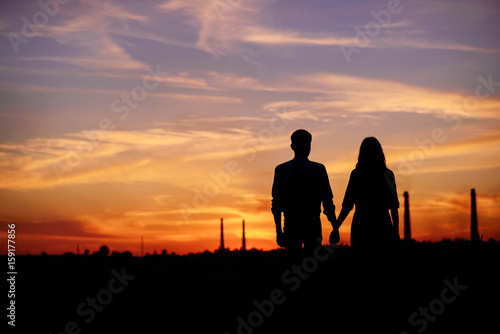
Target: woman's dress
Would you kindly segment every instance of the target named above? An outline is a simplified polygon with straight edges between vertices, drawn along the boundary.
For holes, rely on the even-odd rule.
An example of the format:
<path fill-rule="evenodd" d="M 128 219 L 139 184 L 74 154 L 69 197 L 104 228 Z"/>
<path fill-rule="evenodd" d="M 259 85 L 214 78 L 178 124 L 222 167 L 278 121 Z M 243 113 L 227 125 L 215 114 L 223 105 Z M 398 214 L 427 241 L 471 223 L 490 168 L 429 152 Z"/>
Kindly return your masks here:
<path fill-rule="evenodd" d="M 352 222 L 351 231 L 351 243 L 353 274 L 355 281 L 361 284 L 371 286 L 377 286 L 384 281 L 388 281 L 398 268 L 397 247 L 399 237 L 394 227 L 389 213 L 390 209 L 399 208 L 399 204 L 393 171 L 387 169 L 383 171 L 366 171 L 355 168 L 351 173 L 350 178 L 342 206 L 350 211 L 355 204 L 355 211 Z"/>

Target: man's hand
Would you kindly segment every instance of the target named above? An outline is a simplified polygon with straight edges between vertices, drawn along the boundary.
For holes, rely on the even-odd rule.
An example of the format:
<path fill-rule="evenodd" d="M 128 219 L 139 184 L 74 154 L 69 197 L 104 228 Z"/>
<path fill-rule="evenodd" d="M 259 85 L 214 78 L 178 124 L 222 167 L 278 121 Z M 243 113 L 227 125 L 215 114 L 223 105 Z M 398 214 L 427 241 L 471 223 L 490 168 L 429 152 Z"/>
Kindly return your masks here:
<path fill-rule="evenodd" d="M 285 234 L 281 231 L 277 231 L 277 236 L 276 241 L 279 247 L 286 247 L 286 239 Z"/>
<path fill-rule="evenodd" d="M 334 228 L 331 233 L 329 238 L 329 242 L 331 246 L 337 245 L 340 240 L 339 228 L 338 230 L 338 228 Z"/>

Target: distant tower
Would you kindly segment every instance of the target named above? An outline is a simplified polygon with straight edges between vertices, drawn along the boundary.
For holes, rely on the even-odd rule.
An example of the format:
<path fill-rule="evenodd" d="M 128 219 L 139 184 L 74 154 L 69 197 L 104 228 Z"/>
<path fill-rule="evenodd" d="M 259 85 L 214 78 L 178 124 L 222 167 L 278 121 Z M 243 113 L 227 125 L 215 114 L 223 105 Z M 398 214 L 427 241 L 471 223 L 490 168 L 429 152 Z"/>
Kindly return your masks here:
<path fill-rule="evenodd" d="M 224 250 L 225 249 L 224 244 L 224 240 L 223 223 L 223 218 L 221 218 L 220 229 L 220 250 Z"/>
<path fill-rule="evenodd" d="M 408 242 L 411 241 L 411 230 L 410 219 L 409 200 L 409 194 L 406 190 L 406 192 L 404 192 L 405 205 L 404 216 L 404 240 Z"/>
<path fill-rule="evenodd" d="M 242 224 L 242 251 L 246 251 L 246 245 L 245 228 L 245 222 L 243 219 Z"/>
<path fill-rule="evenodd" d="M 476 201 L 476 196 L 475 189 L 471 189 L 471 241 L 476 241 L 480 240 L 478 230 L 477 212 Z"/>

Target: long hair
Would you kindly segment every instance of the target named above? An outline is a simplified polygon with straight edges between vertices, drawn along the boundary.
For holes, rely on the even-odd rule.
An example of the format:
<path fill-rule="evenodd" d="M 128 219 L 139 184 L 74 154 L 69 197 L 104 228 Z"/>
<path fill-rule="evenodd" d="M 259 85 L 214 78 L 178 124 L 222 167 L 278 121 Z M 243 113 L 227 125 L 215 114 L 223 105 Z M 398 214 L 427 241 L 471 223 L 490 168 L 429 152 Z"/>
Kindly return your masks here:
<path fill-rule="evenodd" d="M 366 137 L 362 142 L 360 148 L 358 157 L 358 161 L 356 165 L 356 169 L 364 171 L 383 172 L 387 169 L 385 156 L 381 145 L 379 141 L 374 137 Z"/>

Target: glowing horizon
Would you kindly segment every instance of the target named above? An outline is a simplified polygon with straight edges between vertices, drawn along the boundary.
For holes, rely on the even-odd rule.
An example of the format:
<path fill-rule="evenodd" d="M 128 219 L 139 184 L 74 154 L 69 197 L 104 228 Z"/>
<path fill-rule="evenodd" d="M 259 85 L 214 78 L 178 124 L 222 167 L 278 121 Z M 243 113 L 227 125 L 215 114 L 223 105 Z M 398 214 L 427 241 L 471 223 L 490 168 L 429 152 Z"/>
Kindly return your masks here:
<path fill-rule="evenodd" d="M 395 172 L 400 204 L 400 232 L 403 236 L 403 191 L 410 192 L 412 237 L 420 242 L 470 237 L 470 188 L 476 188 L 480 236 L 500 240 L 500 41 L 500 6 L 493 1 L 400 1 L 357 1 L 349 5 L 327 0 L 305 3 L 298 1 L 203 1 L 159 0 L 150 2 L 77 0 L 45 8 L 33 1 L 8 1 L 1 4 L 0 32 L 3 36 L 0 46 L 0 173 L 0 226 L 16 222 L 19 254 L 76 252 L 76 245 L 93 252 L 105 244 L 113 251 L 140 253 L 140 236 L 144 236 L 146 252 L 165 250 L 182 254 L 219 248 L 219 217 L 224 217 L 227 248 L 241 248 L 241 220 L 245 218 L 247 249 L 277 249 L 270 205 L 274 166 L 293 158 L 288 136 L 296 129 L 305 128 L 314 135 L 310 159 L 324 164 L 328 170 L 338 216 L 350 172 L 354 168 L 360 143 L 366 136 L 377 136 L 384 149 L 389 167 Z M 352 212 L 340 230 L 342 243 L 348 244 Z M 331 225 L 322 217 L 324 243 L 328 237 Z M 5 238 L 6 226 L 0 233 Z"/>

